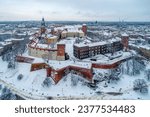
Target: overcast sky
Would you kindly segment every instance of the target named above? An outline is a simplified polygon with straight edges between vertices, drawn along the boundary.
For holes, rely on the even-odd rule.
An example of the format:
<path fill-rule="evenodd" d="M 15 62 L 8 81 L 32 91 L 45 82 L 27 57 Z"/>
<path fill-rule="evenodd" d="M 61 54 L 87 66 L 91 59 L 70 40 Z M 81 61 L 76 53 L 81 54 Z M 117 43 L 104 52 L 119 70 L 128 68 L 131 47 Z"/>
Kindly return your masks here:
<path fill-rule="evenodd" d="M 64 20 L 71 21 L 100 21 L 117 21 L 121 20 L 130 21 L 150 21 L 150 0 L 0 0 L 0 21 L 6 21 L 12 20 L 10 21 L 17 20 L 39 20 L 43 17 L 48 21 L 56 21 L 54 20 L 61 21 L 66 21 Z"/>

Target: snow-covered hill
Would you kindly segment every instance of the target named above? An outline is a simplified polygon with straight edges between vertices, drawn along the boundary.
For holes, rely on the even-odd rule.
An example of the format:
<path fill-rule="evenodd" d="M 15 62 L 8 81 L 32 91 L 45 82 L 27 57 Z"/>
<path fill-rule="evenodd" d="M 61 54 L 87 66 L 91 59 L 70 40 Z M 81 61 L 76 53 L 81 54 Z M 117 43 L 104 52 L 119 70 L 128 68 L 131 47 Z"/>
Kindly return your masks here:
<path fill-rule="evenodd" d="M 30 72 L 30 64 L 24 63 L 17 63 L 17 65 L 16 69 L 7 69 L 8 63 L 3 61 L 0 57 L 0 66 L 1 64 L 0 71 L 0 84 L 2 84 L 7 87 L 14 93 L 18 94 L 18 95 L 23 97 L 26 99 L 46 99 L 50 98 L 57 99 L 150 99 L 150 93 L 142 94 L 138 92 L 133 91 L 133 83 L 135 79 L 145 79 L 147 82 L 147 84 L 150 84 L 150 82 L 147 81 L 145 77 L 144 71 L 141 71 L 140 74 L 134 75 L 129 75 L 125 73 L 126 69 L 126 65 L 125 62 L 122 66 L 124 67 L 124 72 L 122 70 L 122 74 L 120 76 L 120 80 L 108 83 L 105 81 L 97 83 L 96 88 L 91 88 L 88 84 L 83 78 L 76 75 L 72 74 L 71 73 L 66 76 L 56 85 L 54 84 L 52 80 L 51 79 L 51 83 L 50 87 L 44 87 L 43 84 L 44 79 L 45 81 L 46 75 L 46 71 L 44 70 L 40 70 L 32 72 Z M 107 70 L 99 69 L 94 69 L 95 74 L 100 74 L 103 76 L 111 71 Z M 124 94 L 120 95 L 112 95 L 112 92 L 120 92 Z M 17 78 L 19 74 L 23 74 L 23 78 L 20 80 Z M 144 69 L 148 69 L 148 68 L 150 64 L 147 64 L 147 67 Z M 71 80 L 73 79 L 78 79 L 76 80 Z M 72 83 L 72 82 L 76 82 L 77 83 Z M 149 90 L 150 92 L 150 87 Z"/>

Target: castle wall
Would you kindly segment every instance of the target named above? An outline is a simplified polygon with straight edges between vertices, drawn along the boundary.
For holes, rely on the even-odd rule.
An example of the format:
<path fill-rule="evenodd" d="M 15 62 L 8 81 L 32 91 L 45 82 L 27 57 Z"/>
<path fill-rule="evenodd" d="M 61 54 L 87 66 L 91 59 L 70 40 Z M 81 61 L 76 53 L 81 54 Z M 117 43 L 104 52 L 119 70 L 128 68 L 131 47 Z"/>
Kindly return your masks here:
<path fill-rule="evenodd" d="M 47 49 L 40 49 L 36 48 L 28 47 L 28 53 L 31 57 L 32 56 L 40 58 L 48 58 L 49 55 L 49 59 L 56 60 L 57 58 L 57 50 L 48 51 Z"/>
<path fill-rule="evenodd" d="M 35 60 L 32 58 L 20 56 L 16 56 L 16 61 L 18 62 L 31 63 Z"/>
<path fill-rule="evenodd" d="M 31 71 L 34 71 L 42 69 L 48 68 L 48 65 L 44 63 L 33 63 L 35 64 L 31 64 Z"/>
<path fill-rule="evenodd" d="M 48 49 L 37 48 L 28 46 L 28 54 L 31 56 L 41 58 L 45 58 L 51 60 L 65 60 L 65 45 L 63 44 L 59 44 L 58 46 L 57 44 L 57 49 L 52 50 Z"/>
<path fill-rule="evenodd" d="M 54 80 L 56 84 L 61 80 L 63 76 L 67 75 L 66 73 L 65 75 L 66 68 L 68 71 L 69 72 L 73 70 L 74 71 L 79 75 L 80 74 L 81 75 L 86 79 L 91 82 L 92 82 L 92 76 L 93 78 L 92 69 L 88 69 L 79 67 L 72 66 L 68 66 L 66 67 L 65 67 L 61 69 L 53 71 L 54 72 L 53 75 L 54 73 L 53 80 Z"/>

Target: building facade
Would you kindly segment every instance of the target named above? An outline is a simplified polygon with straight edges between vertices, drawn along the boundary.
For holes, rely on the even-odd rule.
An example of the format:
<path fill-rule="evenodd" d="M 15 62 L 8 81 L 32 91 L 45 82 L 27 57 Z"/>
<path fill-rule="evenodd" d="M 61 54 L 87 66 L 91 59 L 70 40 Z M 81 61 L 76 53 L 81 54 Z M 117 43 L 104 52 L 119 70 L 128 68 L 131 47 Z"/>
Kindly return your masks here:
<path fill-rule="evenodd" d="M 81 43 L 77 44 L 74 44 L 74 56 L 77 58 L 82 59 L 90 57 L 101 54 L 112 53 L 112 54 L 117 51 L 123 50 L 123 45 L 121 39 L 116 39 L 118 40 L 111 40 L 107 42 L 101 42 L 86 44 L 79 44 Z"/>
<path fill-rule="evenodd" d="M 65 60 L 65 45 L 63 44 L 57 44 L 57 48 L 53 49 L 49 49 L 45 48 L 36 47 L 29 45 L 28 46 L 28 55 L 35 57 L 46 59 L 53 60 Z"/>
<path fill-rule="evenodd" d="M 78 31 L 74 30 L 69 30 L 65 29 L 67 30 L 62 31 L 61 36 L 62 40 L 63 38 L 72 37 L 84 37 L 84 32 L 81 30 L 76 30 Z"/>

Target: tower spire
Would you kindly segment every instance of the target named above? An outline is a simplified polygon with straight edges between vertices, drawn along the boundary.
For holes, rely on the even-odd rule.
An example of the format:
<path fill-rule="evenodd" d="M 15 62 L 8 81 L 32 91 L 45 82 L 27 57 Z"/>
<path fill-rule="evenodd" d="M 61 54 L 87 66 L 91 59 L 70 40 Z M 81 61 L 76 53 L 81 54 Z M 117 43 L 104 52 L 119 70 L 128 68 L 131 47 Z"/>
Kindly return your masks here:
<path fill-rule="evenodd" d="M 44 17 L 42 18 L 41 27 L 45 27 L 45 22 Z"/>
<path fill-rule="evenodd" d="M 46 27 L 44 18 L 43 16 L 41 23 L 41 34 L 44 33 L 45 33 L 46 29 Z"/>

